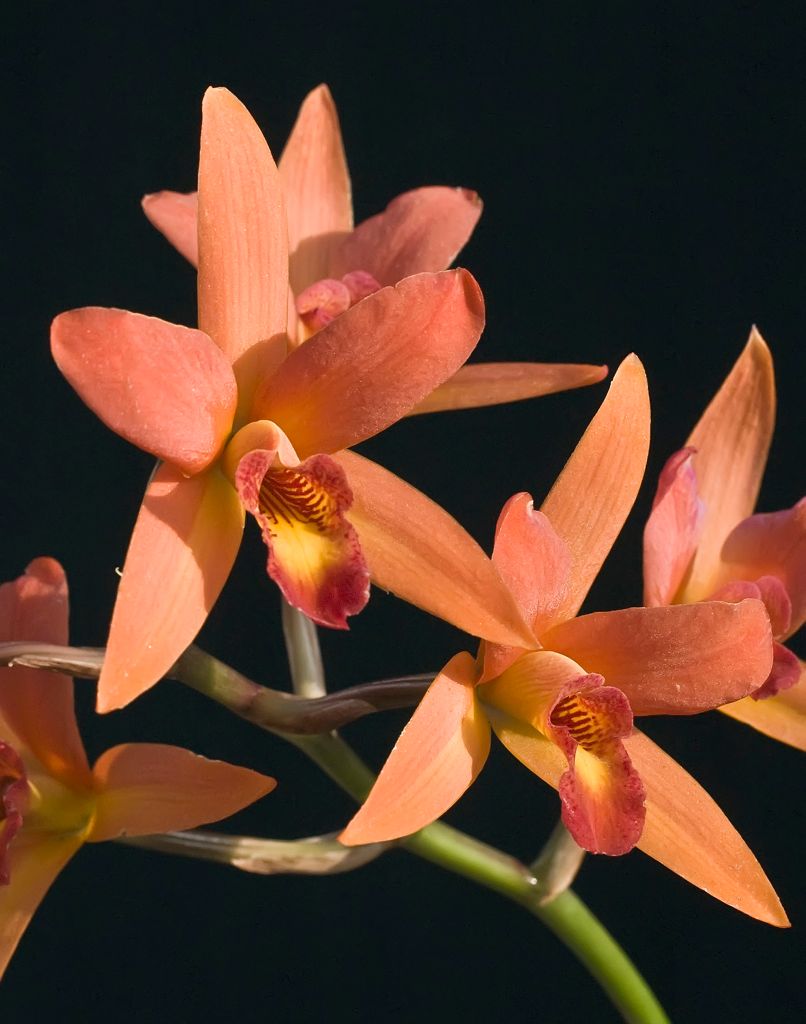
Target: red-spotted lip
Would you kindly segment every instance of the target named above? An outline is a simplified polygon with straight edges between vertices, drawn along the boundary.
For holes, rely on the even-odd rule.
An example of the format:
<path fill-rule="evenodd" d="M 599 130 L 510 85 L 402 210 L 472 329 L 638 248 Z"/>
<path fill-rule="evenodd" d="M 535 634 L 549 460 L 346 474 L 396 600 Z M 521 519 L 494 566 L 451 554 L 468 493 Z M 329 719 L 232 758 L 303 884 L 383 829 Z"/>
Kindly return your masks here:
<path fill-rule="evenodd" d="M 14 749 L 4 741 L 0 741 L 0 819 L 0 885 L 9 885 L 10 879 L 9 846 L 22 825 L 24 812 L 27 808 L 29 787 L 24 764 Z"/>

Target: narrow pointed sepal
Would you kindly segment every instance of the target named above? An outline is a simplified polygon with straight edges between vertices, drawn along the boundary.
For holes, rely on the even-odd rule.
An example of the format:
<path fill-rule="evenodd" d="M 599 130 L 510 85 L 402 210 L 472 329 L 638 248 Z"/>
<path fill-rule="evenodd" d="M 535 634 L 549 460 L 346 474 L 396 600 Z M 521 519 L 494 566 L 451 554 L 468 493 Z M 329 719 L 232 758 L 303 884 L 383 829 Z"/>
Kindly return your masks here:
<path fill-rule="evenodd" d="M 198 201 L 197 192 L 183 193 L 167 190 L 145 195 L 141 202 L 143 211 L 150 222 L 170 243 L 183 256 L 195 267 L 198 265 L 198 240 L 197 221 Z"/>
<path fill-rule="evenodd" d="M 198 633 L 226 581 L 240 545 L 244 515 L 235 490 L 216 468 L 188 479 L 168 465 L 160 465 L 148 486 L 130 543 L 115 604 L 104 664 L 98 686 L 98 712 L 104 712 L 123 707 L 157 682 L 170 668 Z"/>
<path fill-rule="evenodd" d="M 275 788 L 275 780 L 249 769 L 202 757 L 182 748 L 158 744 L 125 744 L 108 750 L 98 759 L 92 771 L 98 794 L 95 814 L 87 841 L 96 842 L 128 835 L 134 836 L 189 829 L 220 820 L 239 811 Z"/>
<path fill-rule="evenodd" d="M 453 658 L 436 678 L 401 734 L 366 801 L 338 838 L 344 845 L 354 845 L 395 839 L 412 833 L 429 824 L 448 810 L 472 784 L 486 761 L 490 745 L 490 726 L 475 695 L 475 666 L 470 654 L 462 653 Z"/>
<path fill-rule="evenodd" d="M 410 415 L 484 407 L 524 400 L 600 383 L 607 374 L 607 367 L 586 364 L 514 363 L 475 363 L 464 366 L 412 409 Z"/>
<path fill-rule="evenodd" d="M 722 712 L 770 737 L 800 750 L 806 751 L 806 664 L 800 660 L 800 678 L 796 684 L 773 697 L 761 701 L 748 698 L 719 708 Z"/>

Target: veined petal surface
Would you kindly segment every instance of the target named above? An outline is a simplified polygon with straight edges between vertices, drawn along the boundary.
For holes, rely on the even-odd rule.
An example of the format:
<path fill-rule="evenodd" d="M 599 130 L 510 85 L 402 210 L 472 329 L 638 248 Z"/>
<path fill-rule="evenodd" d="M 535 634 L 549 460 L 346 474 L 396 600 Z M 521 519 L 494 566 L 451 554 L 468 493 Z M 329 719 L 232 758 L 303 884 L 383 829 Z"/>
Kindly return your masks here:
<path fill-rule="evenodd" d="M 685 590 L 685 600 L 701 600 L 715 589 L 721 549 L 730 531 L 751 514 L 755 506 L 772 436 L 775 416 L 775 388 L 772 358 L 762 337 L 754 327 L 742 353 L 690 436 L 686 444 L 698 450 L 694 465 L 700 497 L 705 507 L 703 530 Z"/>
<path fill-rule="evenodd" d="M 584 364 L 514 363 L 476 363 L 464 366 L 412 409 L 409 415 L 483 407 L 523 400 L 599 383 L 607 375 L 607 367 Z"/>
<path fill-rule="evenodd" d="M 557 622 L 576 614 L 622 527 L 638 493 L 648 455 L 650 411 L 646 378 L 642 363 L 632 354 L 624 360 L 615 374 L 606 398 L 552 488 L 541 509 L 570 548 L 572 564 L 566 597 L 557 612 Z"/>
<path fill-rule="evenodd" d="M 191 474 L 202 470 L 216 457 L 232 425 L 237 402 L 237 388 L 229 360 L 205 333 L 151 317 L 122 310 L 90 307 L 68 311 L 56 317 L 51 328 L 51 351 L 60 370 L 82 399 L 108 427 L 137 446 Z"/>
<path fill-rule="evenodd" d="M 288 262 L 286 218 L 279 175 L 266 142 L 247 109 L 225 88 L 210 88 L 204 96 L 200 156 L 198 206 L 199 256 L 198 291 L 199 327 L 215 341 L 232 363 L 239 386 L 239 412 L 248 410 L 257 376 L 270 373 L 285 356 L 288 301 Z"/>
<path fill-rule="evenodd" d="M 196 192 L 184 193 L 166 190 L 156 193 L 145 195 L 141 201 L 142 209 L 150 222 L 195 268 L 198 264 L 198 230 L 197 226 L 198 196 Z"/>
<path fill-rule="evenodd" d="M 366 270 L 383 285 L 392 285 L 406 277 L 416 274 L 442 271 L 450 266 L 469 238 L 481 214 L 482 202 L 476 193 L 468 189 L 439 186 L 427 186 L 403 193 L 390 202 L 385 211 L 361 223 L 342 243 L 335 252 L 331 274 L 337 278 L 353 270 Z"/>
<path fill-rule="evenodd" d="M 89 767 L 75 718 L 73 682 L 67 675 L 19 666 L 14 668 L 0 668 L 0 725 L 5 721 L 20 744 L 33 754 L 49 774 L 69 785 L 88 785 Z M 65 574 L 59 563 L 50 558 L 39 558 L 31 562 L 22 576 L 0 586 L 0 641 L 29 640 L 63 645 L 68 642 L 68 592 Z M 0 739 L 8 739 L 14 744 L 12 737 L 0 734 Z"/>
<path fill-rule="evenodd" d="M 475 695 L 475 665 L 470 654 L 460 653 L 452 659 L 432 683 L 395 745 L 366 801 L 339 837 L 340 843 L 351 845 L 395 839 L 412 833 L 429 824 L 448 810 L 472 784 L 486 761 L 490 745 L 490 727 Z"/>
<path fill-rule="evenodd" d="M 635 608 L 589 614 L 561 623 L 540 638 L 544 646 L 574 659 L 589 672 L 598 672 L 627 695 L 635 715 L 699 713 L 739 699 L 763 685 L 772 665 L 772 640 L 768 617 L 762 601 L 752 599 L 734 603 L 717 601 L 655 608 Z"/>
<path fill-rule="evenodd" d="M 499 643 L 523 647 L 535 646 L 536 641 L 521 615 L 513 598 L 491 561 L 463 528 L 443 509 L 420 492 L 380 466 L 352 452 L 341 452 L 335 458 L 345 470 L 354 500 L 347 516 L 355 527 L 374 584 L 473 635 Z"/>
<path fill-rule="evenodd" d="M 124 744 L 106 751 L 94 765 L 93 774 L 99 792 L 94 820 L 87 840 L 93 842 L 116 838 L 122 835 L 144 835 L 193 828 L 225 818 L 247 806 L 275 788 L 276 780 L 248 769 L 217 760 L 209 760 L 182 748 L 158 744 Z"/>
<path fill-rule="evenodd" d="M 293 351 L 256 395 L 253 419 L 268 418 L 278 423 L 290 438 L 301 459 L 318 452 L 331 453 L 358 443 L 397 421 L 464 362 L 477 343 L 484 324 L 484 305 L 479 286 L 468 272 L 461 270 L 419 275 L 367 296 Z"/>
<path fill-rule="evenodd" d="M 158 466 L 147 489 L 130 543 L 117 596 L 104 663 L 98 686 L 98 712 L 104 712 L 123 707 L 157 682 L 167 672 L 197 634 L 224 585 L 241 541 L 244 513 L 234 488 L 216 468 L 187 479 L 169 465 Z"/>
<path fill-rule="evenodd" d="M 288 224 L 291 287 L 296 294 L 316 281 L 332 276 L 333 253 L 353 226 L 351 186 L 336 108 L 328 88 L 324 83 L 308 94 L 302 104 L 298 116 L 278 165 L 284 193 Z"/>

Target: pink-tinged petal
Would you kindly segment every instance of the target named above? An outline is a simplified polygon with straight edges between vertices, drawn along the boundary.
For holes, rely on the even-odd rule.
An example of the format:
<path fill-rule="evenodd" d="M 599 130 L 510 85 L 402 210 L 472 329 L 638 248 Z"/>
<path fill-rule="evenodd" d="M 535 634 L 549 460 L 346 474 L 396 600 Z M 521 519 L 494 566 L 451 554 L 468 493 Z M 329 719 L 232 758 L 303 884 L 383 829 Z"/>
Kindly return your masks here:
<path fill-rule="evenodd" d="M 347 285 L 338 280 L 326 278 L 314 282 L 299 293 L 296 300 L 296 312 L 307 329 L 312 332 L 318 331 L 351 307 L 351 296 Z"/>
<path fill-rule="evenodd" d="M 347 516 L 352 502 L 352 494 L 343 469 L 333 458 L 325 455 L 313 456 L 301 463 L 295 459 L 292 466 L 284 465 L 274 450 L 253 450 L 240 459 L 234 481 L 243 505 L 257 520 L 269 552 L 267 571 L 279 586 L 288 602 L 320 625 L 347 629 L 347 617 L 360 611 L 368 601 L 370 577 L 357 535 Z"/>
<path fill-rule="evenodd" d="M 770 699 L 794 687 L 800 681 L 801 669 L 799 660 L 794 653 L 780 643 L 773 643 L 773 664 L 769 676 L 762 686 L 751 695 L 751 699 L 756 701 Z"/>
<path fill-rule="evenodd" d="M 688 881 L 718 899 L 754 918 L 779 927 L 788 927 L 788 919 L 773 888 L 751 851 L 711 797 L 679 764 L 640 732 L 635 732 L 623 742 L 646 787 L 646 821 L 638 847 Z"/>
<path fill-rule="evenodd" d="M 291 285 L 297 294 L 316 280 L 332 276 L 333 253 L 353 226 L 351 187 L 336 108 L 327 85 L 320 85 L 305 98 L 279 163 L 279 171 L 284 193 L 288 222 Z"/>
<path fill-rule="evenodd" d="M 13 668 L 0 668 L 0 718 L 5 720 L 19 743 L 33 754 L 49 774 L 69 785 L 85 785 L 89 778 L 89 768 L 75 718 L 72 680 L 63 674 L 18 666 Z M 51 558 L 39 558 L 31 562 L 23 576 L 0 587 L 0 641 L 27 640 L 65 645 L 68 641 L 68 594 L 66 577 L 60 564 Z"/>
<path fill-rule="evenodd" d="M 489 406 L 523 400 L 599 383 L 607 374 L 607 367 L 584 364 L 514 363 L 478 363 L 464 366 L 412 409 L 409 415 Z"/>
<path fill-rule="evenodd" d="M 334 457 L 345 470 L 354 500 L 348 516 L 355 527 L 374 584 L 473 635 L 499 643 L 533 648 L 537 643 L 518 611 L 516 603 L 491 561 L 477 544 L 447 512 L 420 492 L 378 465 L 351 452 L 343 452 Z"/>
<path fill-rule="evenodd" d="M 287 225 L 279 175 L 266 142 L 247 109 L 225 88 L 210 88 L 204 96 L 199 173 L 199 266 L 198 283 L 199 327 L 213 339 L 231 361 L 239 386 L 239 412 L 244 413 L 249 407 L 257 377 L 270 373 L 285 356 L 288 294 Z"/>
<path fill-rule="evenodd" d="M 681 586 L 696 549 L 702 530 L 704 507 L 698 494 L 696 478 L 692 464 L 695 449 L 685 448 L 670 457 L 660 475 L 657 491 L 643 536 L 644 590 L 644 603 L 648 606 L 671 604 Z"/>
<path fill-rule="evenodd" d="M 758 688 L 767 679 L 772 663 L 772 641 L 766 609 L 760 601 L 746 600 L 739 603 L 715 602 L 652 608 L 636 608 L 589 614 L 560 624 L 540 638 L 545 648 L 567 655 L 590 672 L 598 672 L 627 695 L 635 715 L 699 713 L 736 700 Z"/>
<path fill-rule="evenodd" d="M 542 505 L 541 510 L 571 549 L 572 565 L 566 597 L 557 611 L 556 622 L 572 617 L 578 610 L 621 529 L 638 493 L 648 454 L 650 409 L 645 372 L 638 358 L 632 354 L 623 361 L 613 379 L 608 394 Z"/>
<path fill-rule="evenodd" d="M 79 836 L 52 836 L 39 833 L 27 835 L 23 832 L 17 838 L 11 849 L 11 884 L 0 888 L 0 979 L 3 974 L 26 928 L 53 881 L 82 843 L 83 839 Z"/>
<path fill-rule="evenodd" d="M 760 583 L 759 577 L 771 576 L 781 581 L 791 601 L 791 621 L 785 632 L 787 636 L 793 634 L 806 620 L 806 497 L 792 508 L 778 512 L 753 515 L 739 523 L 726 538 L 721 554 L 721 574 L 729 578 L 750 579 Z"/>
<path fill-rule="evenodd" d="M 198 235 L 197 222 L 198 200 L 197 193 L 180 193 L 167 190 L 143 196 L 141 205 L 146 216 L 151 223 L 194 267 L 198 265 Z"/>
<path fill-rule="evenodd" d="M 685 600 L 699 600 L 711 593 L 717 584 L 721 548 L 730 531 L 751 514 L 756 502 L 774 426 L 775 410 L 774 372 L 770 352 L 755 327 L 744 350 L 687 441 L 697 452 L 694 465 L 700 495 L 706 509 L 702 535 L 685 589 Z"/>
<path fill-rule="evenodd" d="M 750 697 L 718 709 L 731 717 L 748 725 L 767 736 L 806 752 L 806 663 L 799 661 L 800 676 L 796 684 L 774 697 L 765 700 L 755 701 Z"/>
<path fill-rule="evenodd" d="M 540 511 L 535 510 L 531 496 L 524 492 L 509 498 L 499 517 L 496 529 L 493 562 L 517 601 L 525 618 L 538 636 L 556 620 L 558 610 L 565 600 L 572 555 L 565 541 L 557 534 L 548 518 Z"/>
<path fill-rule="evenodd" d="M 419 275 L 372 294 L 334 320 L 291 354 L 256 396 L 254 419 L 266 418 L 277 422 L 291 439 L 300 456 L 337 451 L 376 434 L 405 415 L 419 401 L 459 368 L 474 348 L 484 326 L 484 303 L 478 285 L 469 273 L 459 270 L 431 275 Z"/>
<path fill-rule="evenodd" d="M 197 634 L 226 581 L 240 543 L 243 525 L 243 511 L 235 490 L 216 469 L 187 479 L 169 465 L 158 466 L 146 491 L 127 554 L 112 619 L 105 660 L 98 687 L 98 712 L 105 712 L 123 707 L 157 682 L 167 672 Z"/>
<path fill-rule="evenodd" d="M 438 272 L 450 266 L 469 238 L 481 214 L 482 203 L 477 194 L 469 189 L 429 186 L 403 193 L 390 202 L 385 211 L 361 223 L 342 243 L 335 252 L 331 273 L 337 277 L 354 270 L 367 270 L 383 285 L 391 285 L 409 276 L 425 272 Z"/>
<path fill-rule="evenodd" d="M 54 319 L 51 330 L 51 351 L 60 370 L 82 399 L 108 427 L 137 446 L 174 465 L 188 475 L 201 471 L 215 458 L 231 428 L 237 403 L 237 385 L 227 358 L 205 333 L 150 317 L 121 310 L 89 307 L 65 312 Z"/>
<path fill-rule="evenodd" d="M 475 665 L 470 654 L 462 653 L 452 659 L 432 683 L 395 745 L 366 801 L 338 838 L 344 845 L 355 845 L 398 838 L 412 833 L 429 824 L 448 810 L 472 784 L 486 761 L 490 746 L 490 726 L 475 694 Z"/>
<path fill-rule="evenodd" d="M 106 751 L 95 764 L 93 773 L 99 792 L 96 811 L 88 841 L 102 841 L 124 835 L 143 835 L 188 829 L 220 820 L 244 808 L 275 788 L 276 780 L 246 768 L 215 760 L 210 760 L 178 747 L 156 744 L 124 744 Z"/>

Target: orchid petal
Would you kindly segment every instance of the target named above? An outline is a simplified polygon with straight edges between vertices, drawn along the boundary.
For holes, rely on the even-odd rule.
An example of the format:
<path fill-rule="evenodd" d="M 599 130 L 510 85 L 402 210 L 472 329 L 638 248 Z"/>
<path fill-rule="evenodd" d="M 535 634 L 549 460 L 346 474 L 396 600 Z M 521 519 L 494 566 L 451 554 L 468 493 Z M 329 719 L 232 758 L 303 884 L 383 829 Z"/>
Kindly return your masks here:
<path fill-rule="evenodd" d="M 288 297 L 287 227 L 279 175 L 265 140 L 248 111 L 233 94 L 223 88 L 210 88 L 204 96 L 199 171 L 199 264 L 198 285 L 199 327 L 213 339 L 231 361 L 239 385 L 241 414 L 248 408 L 258 374 L 270 373 L 285 356 Z"/>
<path fill-rule="evenodd" d="M 621 529 L 637 495 L 645 467 L 649 441 L 649 400 L 644 368 L 633 354 L 624 360 L 615 374 L 606 398 L 552 488 L 541 509 L 571 550 L 572 564 L 567 594 L 557 613 L 557 621 L 572 617 L 578 610 Z"/>
<path fill-rule="evenodd" d="M 589 614 L 561 623 L 540 638 L 545 648 L 570 656 L 588 671 L 599 673 L 626 694 L 636 715 L 698 713 L 736 700 L 758 688 L 768 676 L 772 662 L 772 642 L 768 617 L 763 604 L 755 599 L 738 603 L 714 602 L 651 608 L 636 608 Z"/>
<path fill-rule="evenodd" d="M 542 650 L 523 653 L 499 676 L 488 683 L 479 686 L 479 695 L 484 704 L 544 732 L 550 729 L 549 714 L 562 696 L 582 687 L 602 684 L 602 676 L 588 676 L 585 670 L 569 658 L 557 653 Z"/>
<path fill-rule="evenodd" d="M 367 270 L 383 285 L 392 285 L 406 277 L 416 274 L 442 271 L 450 266 L 469 238 L 481 214 L 482 203 L 477 194 L 469 189 L 429 186 L 403 193 L 390 202 L 385 211 L 361 223 L 343 242 L 335 252 L 332 274 L 337 277 L 354 270 Z"/>
<path fill-rule="evenodd" d="M 343 452 L 334 457 L 346 471 L 353 498 L 348 517 L 355 527 L 374 584 L 473 635 L 499 643 L 532 648 L 536 642 L 496 569 L 478 545 L 448 513 L 417 490 L 376 464 L 352 452 Z"/>
<path fill-rule="evenodd" d="M 735 703 L 720 707 L 720 711 L 768 736 L 801 750 L 806 751 L 806 663 L 800 661 L 800 679 L 795 685 L 773 697 L 757 701 L 749 697 Z"/>
<path fill-rule="evenodd" d="M 187 479 L 170 466 L 160 465 L 149 483 L 130 543 L 117 596 L 104 663 L 98 686 L 98 712 L 104 712 L 123 707 L 158 681 L 167 672 L 197 634 L 224 585 L 238 550 L 243 526 L 243 511 L 235 490 L 216 469 Z"/>
<path fill-rule="evenodd" d="M 98 789 L 97 806 L 88 841 L 97 842 L 125 835 L 133 836 L 188 829 L 220 820 L 239 811 L 275 788 L 277 781 L 252 770 L 216 760 L 208 760 L 182 748 L 158 744 L 124 744 L 107 750 L 94 765 L 93 774 Z"/>
<path fill-rule="evenodd" d="M 721 575 L 730 579 L 743 579 L 756 580 L 760 577 L 772 576 L 780 580 L 787 592 L 791 603 L 791 620 L 785 635 L 793 635 L 806 620 L 806 497 L 792 508 L 773 513 L 753 515 L 739 523 L 726 538 L 721 553 L 722 566 Z"/>
<path fill-rule="evenodd" d="M 351 186 L 336 108 L 327 85 L 320 85 L 306 96 L 278 165 L 285 198 L 288 223 L 291 286 L 296 294 L 316 281 L 332 276 L 331 266 L 336 248 L 353 226 Z"/>
<path fill-rule="evenodd" d="M 635 732 L 623 742 L 646 787 L 646 818 L 639 848 L 691 883 L 731 906 L 754 918 L 779 927 L 787 927 L 789 921 L 772 886 L 749 848 L 721 810 L 709 795 L 678 763 L 640 732 Z"/>
<path fill-rule="evenodd" d="M 198 197 L 196 192 L 184 193 L 165 190 L 156 193 L 145 195 L 141 201 L 142 209 L 150 222 L 195 268 L 198 264 L 198 234 L 197 223 Z"/>
<path fill-rule="evenodd" d="M 72 680 L 64 674 L 19 666 L 12 668 L 0 668 L 0 721 L 5 720 L 19 743 L 33 754 L 50 775 L 70 785 L 85 785 L 89 779 L 89 767 L 75 718 Z M 64 645 L 68 642 L 68 594 L 66 577 L 60 564 L 49 558 L 38 558 L 29 564 L 24 575 L 0 587 L 0 641 L 27 640 Z"/>
<path fill-rule="evenodd" d="M 433 682 L 398 739 L 366 801 L 338 838 L 345 846 L 395 839 L 412 833 L 429 824 L 448 810 L 472 784 L 486 761 L 490 746 L 490 726 L 476 698 L 474 661 L 468 653 L 461 653 L 451 660 Z"/>
<path fill-rule="evenodd" d="M 41 833 L 27 835 L 23 832 L 16 839 L 10 851 L 11 869 L 11 883 L 0 888 L 0 979 L 3 974 L 26 928 L 53 881 L 83 842 L 82 837 L 76 835 L 62 836 L 45 835 Z"/>
<path fill-rule="evenodd" d="M 705 506 L 703 532 L 685 589 L 685 600 L 698 600 L 708 596 L 715 588 L 722 545 L 733 528 L 752 513 L 758 494 L 774 427 L 775 409 L 774 371 L 770 352 L 755 327 L 744 350 L 686 442 L 698 451 L 694 464 L 700 496 Z"/>
<path fill-rule="evenodd" d="M 648 606 L 672 604 L 694 555 L 702 530 L 704 507 L 699 497 L 692 461 L 695 451 L 689 448 L 685 448 L 670 457 L 660 475 L 658 488 L 644 532 L 643 545 L 644 577 L 644 603 Z"/>
<path fill-rule="evenodd" d="M 137 446 L 174 465 L 188 475 L 202 470 L 215 458 L 231 428 L 237 402 L 237 388 L 229 361 L 206 334 L 152 317 L 120 310 L 89 307 L 65 312 L 54 319 L 51 331 L 52 354 L 60 370 L 82 399 L 108 427 Z"/>
<path fill-rule="evenodd" d="M 292 440 L 301 459 L 318 452 L 332 453 L 372 436 L 404 416 L 419 401 L 458 369 L 475 347 L 484 324 L 484 302 L 476 281 L 464 270 L 419 275 L 372 294 L 342 314 L 293 352 L 256 396 L 254 418 L 268 418 L 278 423 Z"/>
<path fill-rule="evenodd" d="M 477 363 L 464 366 L 412 409 L 409 415 L 490 406 L 542 396 L 599 383 L 607 374 L 607 367 L 584 364 L 526 363 Z"/>

